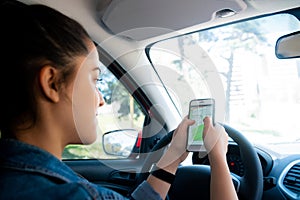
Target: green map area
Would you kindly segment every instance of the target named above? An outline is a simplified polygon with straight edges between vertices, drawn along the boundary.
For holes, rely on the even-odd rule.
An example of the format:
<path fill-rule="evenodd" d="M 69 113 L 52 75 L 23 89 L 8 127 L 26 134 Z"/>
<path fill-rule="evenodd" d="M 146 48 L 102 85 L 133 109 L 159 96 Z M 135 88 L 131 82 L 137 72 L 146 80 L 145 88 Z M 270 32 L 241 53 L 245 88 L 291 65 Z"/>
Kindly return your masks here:
<path fill-rule="evenodd" d="M 202 125 L 197 126 L 192 129 L 193 139 L 193 141 L 201 141 L 203 140 L 202 136 L 204 127 L 204 124 L 200 124 Z"/>

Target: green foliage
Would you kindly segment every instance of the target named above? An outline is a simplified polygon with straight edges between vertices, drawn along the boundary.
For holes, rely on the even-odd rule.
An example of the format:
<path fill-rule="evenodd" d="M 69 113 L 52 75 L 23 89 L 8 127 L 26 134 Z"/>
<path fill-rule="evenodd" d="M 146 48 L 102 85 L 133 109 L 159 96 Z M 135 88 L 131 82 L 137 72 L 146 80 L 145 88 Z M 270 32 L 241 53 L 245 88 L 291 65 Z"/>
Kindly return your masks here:
<path fill-rule="evenodd" d="M 101 77 L 103 81 L 98 86 L 98 87 L 102 94 L 105 101 L 105 103 L 110 104 L 114 102 L 119 102 L 120 104 L 120 109 L 118 110 L 119 118 L 120 118 L 124 117 L 128 115 L 130 111 L 130 98 L 131 96 L 128 91 L 119 81 L 110 71 L 107 70 L 101 74 Z M 134 101 L 134 114 L 136 119 L 141 115 L 141 111 L 140 106 L 136 103 L 138 102 Z"/>

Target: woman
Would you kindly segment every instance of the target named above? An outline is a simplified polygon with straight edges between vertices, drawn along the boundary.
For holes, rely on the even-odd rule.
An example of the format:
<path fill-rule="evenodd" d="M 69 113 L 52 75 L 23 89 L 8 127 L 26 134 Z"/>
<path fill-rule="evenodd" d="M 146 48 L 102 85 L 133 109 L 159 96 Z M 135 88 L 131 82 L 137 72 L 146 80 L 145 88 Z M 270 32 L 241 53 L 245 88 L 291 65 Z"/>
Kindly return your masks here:
<path fill-rule="evenodd" d="M 0 199 L 20 198 L 79 199 L 126 199 L 119 194 L 111 190 L 95 185 L 80 177 L 61 161 L 61 157 L 64 147 L 69 144 L 92 144 L 96 138 L 96 108 L 104 104 L 102 96 L 96 88 L 96 84 L 100 71 L 98 65 L 98 53 L 92 41 L 86 31 L 75 21 L 48 7 L 40 5 L 27 5 L 13 1 L 8 1 L 1 4 L 0 18 L 1 22 L 1 46 L 3 50 L 1 56 L 0 86 L 2 91 L 0 107 L 0 128 L 1 132 L 0 149 Z M 206 147 L 209 151 L 209 157 L 212 167 L 211 193 L 213 198 L 220 199 L 218 195 L 222 194 L 222 199 L 237 199 L 226 162 L 227 136 L 224 129 L 218 130 L 212 126 L 210 119 L 206 117 L 204 136 L 208 138 L 218 138 L 213 142 L 205 142 Z M 156 165 L 172 178 L 176 171 L 178 166 L 187 156 L 185 144 L 188 125 L 194 124 L 192 120 L 185 118 L 175 131 L 171 144 L 164 156 L 160 160 Z M 170 187 L 171 182 L 158 174 L 152 174 L 132 193 L 131 198 L 136 199 L 164 199 Z"/>

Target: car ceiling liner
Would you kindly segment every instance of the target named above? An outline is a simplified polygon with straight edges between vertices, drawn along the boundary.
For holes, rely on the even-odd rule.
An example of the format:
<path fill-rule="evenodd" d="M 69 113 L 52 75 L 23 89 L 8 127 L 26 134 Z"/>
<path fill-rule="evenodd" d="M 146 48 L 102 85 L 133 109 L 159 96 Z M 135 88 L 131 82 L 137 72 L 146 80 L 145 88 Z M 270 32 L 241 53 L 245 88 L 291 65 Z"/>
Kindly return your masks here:
<path fill-rule="evenodd" d="M 227 17 L 246 9 L 247 6 L 245 2 L 241 0 L 186 0 L 185 1 L 179 0 L 104 0 L 99 0 L 97 8 L 98 15 L 101 21 L 108 30 L 114 34 L 126 34 L 125 36 L 135 40 L 142 40 L 159 35 L 163 32 L 167 33 L 171 30 L 177 31 L 187 27 L 193 26 L 202 23 L 207 22 L 219 17 Z M 152 27 L 152 29 L 147 29 L 147 31 L 141 31 L 138 29 L 147 28 Z"/>

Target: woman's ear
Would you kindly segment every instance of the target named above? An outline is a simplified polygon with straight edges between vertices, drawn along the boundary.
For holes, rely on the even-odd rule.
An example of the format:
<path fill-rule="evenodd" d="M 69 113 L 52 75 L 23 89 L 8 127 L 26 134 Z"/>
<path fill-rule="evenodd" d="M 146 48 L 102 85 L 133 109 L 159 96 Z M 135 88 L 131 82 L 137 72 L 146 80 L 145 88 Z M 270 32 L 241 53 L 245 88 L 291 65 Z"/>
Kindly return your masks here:
<path fill-rule="evenodd" d="M 39 81 L 41 88 L 42 92 L 48 100 L 53 101 L 51 102 L 57 103 L 59 100 L 59 93 L 57 80 L 58 76 L 58 70 L 50 65 L 46 65 L 40 70 L 39 77 Z"/>

